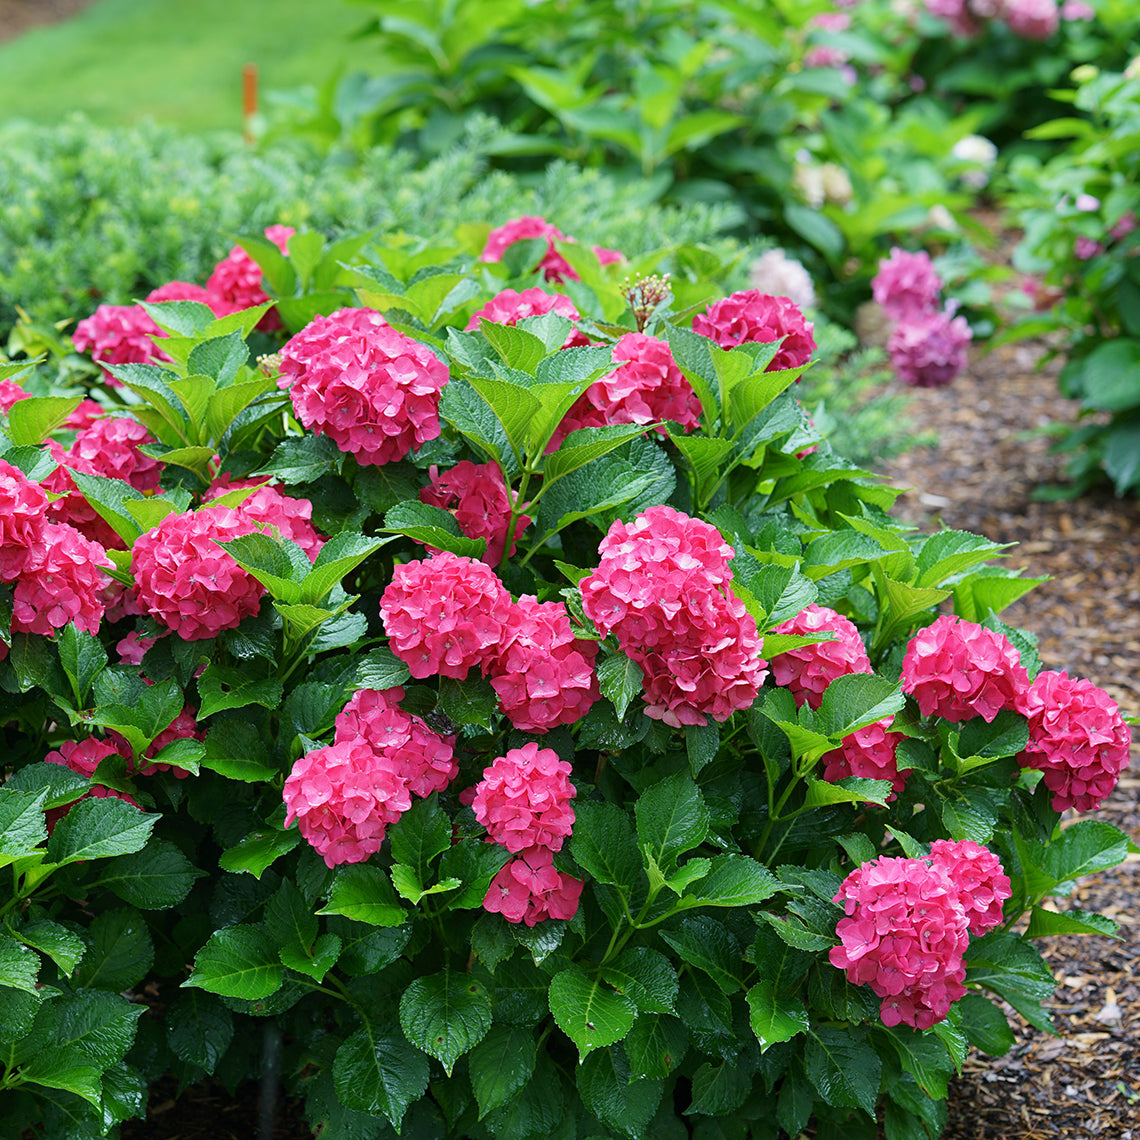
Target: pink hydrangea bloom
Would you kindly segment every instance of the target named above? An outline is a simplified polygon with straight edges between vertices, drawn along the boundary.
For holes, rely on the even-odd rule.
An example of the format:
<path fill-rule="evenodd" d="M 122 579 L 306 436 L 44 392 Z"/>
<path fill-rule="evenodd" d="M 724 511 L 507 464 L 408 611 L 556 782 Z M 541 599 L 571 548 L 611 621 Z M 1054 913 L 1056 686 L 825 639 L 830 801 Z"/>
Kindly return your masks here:
<path fill-rule="evenodd" d="M 812 603 L 794 617 L 776 626 L 772 632 L 779 634 L 805 636 L 829 631 L 837 635 L 837 640 L 820 642 L 782 653 L 773 658 L 771 665 L 773 679 L 776 684 L 791 689 L 798 706 L 806 702 L 813 708 L 818 709 L 823 693 L 833 680 L 842 675 L 872 672 L 871 664 L 857 629 L 849 619 L 831 609 Z"/>
<path fill-rule="evenodd" d="M 147 749 L 145 754 L 146 758 L 153 760 L 163 748 L 177 740 L 186 739 L 204 742 L 205 734 L 196 721 L 196 708 L 187 704 L 170 725 L 158 735 Z M 188 770 L 167 763 L 154 763 L 146 765 L 139 765 L 139 771 L 144 775 L 151 775 L 159 771 L 171 771 L 179 779 L 185 778 L 190 774 Z"/>
<path fill-rule="evenodd" d="M 138 601 L 143 610 L 186 640 L 204 639 L 237 626 L 243 619 L 257 612 L 265 589 L 217 543 L 254 532 L 256 524 L 228 508 L 206 508 L 198 511 L 169 515 L 134 543 L 132 562 Z"/>
<path fill-rule="evenodd" d="M 1083 0 L 1064 0 L 1060 10 L 1061 19 L 1068 21 L 1090 21 L 1096 18 L 1096 13 L 1094 8 Z"/>
<path fill-rule="evenodd" d="M 159 303 L 175 301 L 192 301 L 207 305 L 219 315 L 223 315 L 217 311 L 223 307 L 219 302 L 219 297 L 211 293 L 207 288 L 190 282 L 172 281 L 152 290 L 144 299 L 149 303 Z"/>
<path fill-rule="evenodd" d="M 1060 14 L 1056 0 L 1004 0 L 1001 16 L 1012 32 L 1023 38 L 1038 41 L 1046 40 L 1056 32 L 1060 21 Z"/>
<path fill-rule="evenodd" d="M 732 575 L 727 564 L 735 553 L 715 528 L 665 505 L 649 508 L 629 525 L 616 521 L 599 546 L 600 560 L 597 570 L 580 581 L 584 611 L 603 634 L 614 633 L 622 650 L 643 669 L 647 713 L 673 726 L 705 723 L 705 713 L 723 722 L 734 710 L 750 706 L 767 674 L 755 622 L 728 587 Z"/>
<path fill-rule="evenodd" d="M 640 333 L 629 333 L 620 338 L 613 347 L 613 360 L 621 363 L 613 372 L 592 384 L 568 411 L 552 441 L 554 448 L 572 431 L 580 428 L 632 423 L 647 424 L 666 420 L 676 422 L 687 432 L 699 428 L 702 409 L 693 389 L 677 366 L 667 343 L 655 337 Z"/>
<path fill-rule="evenodd" d="M 941 615 L 930 625 L 916 633 L 909 643 L 902 664 L 902 689 L 916 698 L 922 717 L 940 716 L 953 721 L 963 721 L 980 715 L 989 724 L 1003 708 L 1012 708 L 1029 687 L 1028 675 L 1014 646 L 1003 635 L 953 615 Z"/>
<path fill-rule="evenodd" d="M 0 581 L 12 581 L 18 578 L 30 561 L 36 558 L 42 549 L 47 518 L 48 499 L 40 485 L 29 480 L 23 471 L 0 458 Z"/>
<path fill-rule="evenodd" d="M 478 329 L 481 319 L 493 323 L 513 326 L 525 318 L 553 312 L 570 320 L 579 320 L 580 316 L 572 301 L 563 294 L 551 294 L 536 286 L 519 292 L 511 289 L 504 289 L 497 294 L 484 306 L 473 314 L 466 327 L 468 331 Z M 575 328 L 568 336 L 562 347 L 582 346 L 590 343 L 589 338 Z"/>
<path fill-rule="evenodd" d="M 729 349 L 745 342 L 771 343 L 782 339 L 781 346 L 766 370 L 775 371 L 798 367 L 808 363 L 816 346 L 813 335 L 814 323 L 805 320 L 799 307 L 788 298 L 771 295 L 752 289 L 734 293 L 710 306 L 705 314 L 696 314 L 693 321 L 693 332 L 712 338 L 721 348 Z"/>
<path fill-rule="evenodd" d="M 476 464 L 468 460 L 463 460 L 441 475 L 435 465 L 429 469 L 430 485 L 420 490 L 421 502 L 451 511 L 463 533 L 469 537 L 487 539 L 487 545 L 482 561 L 496 567 L 503 557 L 515 494 L 508 488 L 499 465 L 495 463 Z M 517 539 L 532 520 L 525 514 L 516 518 L 509 554 L 515 553 Z"/>
<path fill-rule="evenodd" d="M 1022 766 L 1042 770 L 1044 784 L 1053 793 L 1052 806 L 1058 813 L 1072 808 L 1081 812 L 1096 810 L 1116 785 L 1121 771 L 1128 765 L 1131 733 L 1115 702 L 1104 691 L 1085 679 L 1070 678 L 1066 672 L 1043 671 L 1016 700 L 1015 708 L 1029 719 L 1029 744 L 1017 759 Z"/>
<path fill-rule="evenodd" d="M 1089 260 L 1104 252 L 1104 245 L 1092 238 L 1082 235 L 1076 238 L 1074 242 L 1074 254 L 1078 260 Z"/>
<path fill-rule="evenodd" d="M 59 749 L 49 752 L 44 758 L 46 762 L 62 765 L 87 778 L 91 778 L 101 762 L 111 756 L 120 754 L 119 750 L 112 741 L 90 736 L 78 741 L 66 741 L 61 744 Z"/>
<path fill-rule="evenodd" d="M 98 419 L 105 415 L 107 410 L 93 400 L 84 398 L 74 411 L 68 415 L 62 426 L 67 429 L 77 432 L 81 431 L 88 427 Z"/>
<path fill-rule="evenodd" d="M 115 646 L 120 659 L 124 663 L 134 665 L 140 665 L 146 653 L 153 645 L 158 638 L 144 637 L 136 632 L 130 632 Z"/>
<path fill-rule="evenodd" d="M 140 305 L 100 305 L 92 315 L 78 323 L 72 337 L 76 351 L 89 354 L 95 361 L 104 364 L 151 363 L 170 360 L 157 346 L 154 339 L 165 335 Z M 111 386 L 122 386 L 105 368 L 104 377 Z"/>
<path fill-rule="evenodd" d="M 843 12 L 822 12 L 811 17 L 807 23 L 810 27 L 829 32 L 843 32 L 849 30 L 851 26 L 851 16 Z"/>
<path fill-rule="evenodd" d="M 625 255 L 621 251 L 596 245 L 594 245 L 591 250 L 599 260 L 600 265 L 604 266 L 610 264 L 615 264 L 625 260 Z"/>
<path fill-rule="evenodd" d="M 841 68 L 850 58 L 847 52 L 834 47 L 823 45 L 815 45 L 806 51 L 803 62 L 806 68 Z"/>
<path fill-rule="evenodd" d="M 207 281 L 206 289 L 210 298 L 207 302 L 216 314 L 220 316 L 258 306 L 271 300 L 262 288 L 262 271 L 259 265 L 241 246 L 235 245 L 215 267 Z M 293 227 L 273 225 L 266 228 L 265 236 L 277 245 L 283 254 L 287 254 L 288 240 L 297 232 Z M 259 322 L 257 328 L 263 331 L 273 331 L 281 327 L 281 321 L 277 311 L 270 309 Z"/>
<path fill-rule="evenodd" d="M 0 379 L 0 411 L 6 412 L 16 403 L 21 400 L 31 398 L 31 393 L 27 392 L 21 385 L 10 379 Z"/>
<path fill-rule="evenodd" d="M 1124 238 L 1137 229 L 1138 223 L 1137 217 L 1134 211 L 1130 210 L 1125 213 L 1111 226 L 1109 231 L 1113 238 L 1120 240 Z"/>
<path fill-rule="evenodd" d="M 1002 923 L 1002 903 L 1012 895 L 1010 878 L 1006 875 L 997 855 L 973 841 L 936 840 L 931 846 L 931 860 L 933 865 L 942 867 L 958 890 L 960 902 L 968 917 L 970 933 L 981 936 Z"/>
<path fill-rule="evenodd" d="M 890 731 L 894 718 L 888 717 L 857 730 L 843 739 L 840 748 L 824 754 L 822 760 L 824 767 L 823 778 L 831 783 L 850 777 L 892 781 L 892 790 L 888 801 L 896 798 L 903 790 L 912 769 L 898 770 L 897 747 L 905 738 L 904 734 Z"/>
<path fill-rule="evenodd" d="M 443 551 L 426 559 L 397 566 L 381 598 L 380 610 L 393 652 L 406 663 L 413 677 L 424 678 L 435 675 L 463 679 L 471 666 L 483 667 L 497 652 L 511 609 L 511 597 L 492 570 L 482 562 Z"/>
<path fill-rule="evenodd" d="M 554 241 L 570 241 L 556 226 L 539 216 L 527 215 L 514 219 L 491 231 L 480 258 L 484 262 L 500 262 L 507 247 L 520 240 L 538 238 L 547 239 L 547 250 L 538 266 L 547 281 L 560 281 L 567 279 L 578 280 L 578 275 L 554 246 Z"/>
<path fill-rule="evenodd" d="M 102 546 L 87 539 L 74 528 L 63 524 L 48 523 L 44 530 L 43 545 L 38 548 L 34 558 L 27 563 L 14 589 L 12 631 L 50 636 L 69 623 L 88 633 L 97 633 L 105 611 L 102 591 L 107 579 L 104 569 L 113 567 Z"/>
<path fill-rule="evenodd" d="M 570 782 L 571 764 L 558 759 L 557 752 L 530 742 L 497 758 L 484 771 L 472 804 L 476 820 L 486 828 L 490 838 L 514 854 L 536 846 L 556 852 L 571 833 L 575 817 L 570 802 L 578 793 Z"/>
<path fill-rule="evenodd" d="M 981 30 L 981 25 L 970 8 L 969 0 L 925 0 L 925 6 L 930 13 L 947 21 L 957 35 L 968 38 L 977 35 Z"/>
<path fill-rule="evenodd" d="M 397 687 L 389 690 L 358 690 L 337 716 L 335 738 L 336 743 L 360 738 L 367 742 L 388 769 L 413 795 L 424 797 L 447 788 L 459 772 L 454 757 L 455 736 L 443 736 L 429 728 L 423 720 L 402 710 L 397 703 L 403 698 L 404 689 Z"/>
<path fill-rule="evenodd" d="M 354 737 L 315 750 L 298 759 L 284 785 L 283 798 L 287 808 L 286 827 L 296 819 L 302 836 L 324 859 L 329 868 L 342 863 L 360 863 L 379 850 L 389 825 L 410 807 L 410 790 L 393 770 L 387 758 L 377 753 L 365 739 Z"/>
<path fill-rule="evenodd" d="M 517 729 L 543 734 L 557 725 L 571 724 L 583 717 L 601 694 L 593 668 L 598 643 L 575 638 L 565 606 L 559 602 L 539 603 L 534 596 L 523 595 L 511 609 L 495 656 L 486 666 L 486 671 L 499 698 L 500 709 Z"/>
<path fill-rule="evenodd" d="M 903 320 L 915 318 L 936 309 L 943 283 L 933 266 L 929 255 L 924 251 L 911 253 L 894 246 L 888 258 L 880 260 L 878 272 L 872 281 L 872 298 L 880 304 L 891 320 Z"/>
<path fill-rule="evenodd" d="M 954 315 L 951 308 L 941 311 L 934 311 L 918 317 L 909 317 L 898 322 L 892 330 L 887 345 L 892 367 L 901 380 L 911 386 L 929 388 L 946 386 L 966 367 L 968 360 L 967 348 L 972 338 L 972 331 L 963 317 Z"/>
<path fill-rule="evenodd" d="M 237 489 L 253 487 L 258 488 L 233 508 L 239 515 L 261 525 L 261 529 L 279 532 L 282 537 L 299 545 L 311 561 L 315 561 L 326 540 L 311 523 L 312 505 L 309 500 L 286 495 L 275 485 L 257 480 L 240 480 L 231 482 L 227 475 L 214 480 L 205 497 L 207 504 Z"/>
<path fill-rule="evenodd" d="M 291 383 L 290 396 L 301 424 L 330 438 L 343 451 L 354 454 L 360 463 L 378 465 L 401 460 L 413 449 L 441 434 L 438 412 L 440 392 L 449 379 L 448 367 L 427 347 L 388 326 L 381 315 L 370 310 L 342 309 L 327 317 L 319 316 L 285 345 L 281 353 L 282 388 Z"/>
<path fill-rule="evenodd" d="M 576 914 L 584 882 L 554 869 L 552 852 L 546 847 L 536 847 L 525 851 L 508 861 L 491 882 L 483 903 L 484 908 L 491 913 L 500 913 L 507 921 L 532 926 L 547 918 L 568 920 Z"/>
<path fill-rule="evenodd" d="M 946 1016 L 952 1003 L 966 994 L 964 954 L 969 942 L 969 920 L 958 890 L 943 867 L 922 859 L 883 856 L 861 866 L 846 877 L 833 901 L 844 904 L 846 917 L 840 920 L 835 931 L 842 942 L 828 953 L 832 966 L 844 970 L 850 983 L 869 986 L 881 1000 L 880 1016 L 886 1027 L 904 1023 L 926 1030 Z"/>

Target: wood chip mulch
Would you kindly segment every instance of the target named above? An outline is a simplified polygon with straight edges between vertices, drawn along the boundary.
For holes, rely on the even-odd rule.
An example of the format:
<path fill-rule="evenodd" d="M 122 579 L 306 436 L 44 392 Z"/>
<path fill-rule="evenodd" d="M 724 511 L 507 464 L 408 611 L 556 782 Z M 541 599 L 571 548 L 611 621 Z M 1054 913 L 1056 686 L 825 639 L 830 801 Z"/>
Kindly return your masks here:
<path fill-rule="evenodd" d="M 1006 564 L 1024 568 L 1026 577 L 1052 577 L 1002 613 L 1003 620 L 1039 635 L 1043 666 L 1088 678 L 1109 692 L 1127 716 L 1140 714 L 1140 504 L 1103 493 L 1072 501 L 1035 501 L 1036 487 L 1064 482 L 1064 457 L 1049 454 L 1050 439 L 1036 432 L 1049 422 L 1072 422 L 1076 406 L 1057 395 L 1054 367 L 1036 370 L 1043 346 L 1023 343 L 976 356 L 969 373 L 944 390 L 915 391 L 912 411 L 919 426 L 938 432 L 937 446 L 912 452 L 884 466 L 894 485 L 908 487 L 895 512 L 924 531 L 944 526 L 981 533 L 997 542 L 1016 542 Z M 1121 941 L 1095 936 L 1057 936 L 1039 943 L 1060 984 L 1051 1006 L 1058 1037 L 1036 1030 L 1007 1008 L 1017 1044 L 998 1060 L 973 1053 L 951 1088 L 948 1140 L 1067 1140 L 1077 1137 L 1140 1140 L 1140 856 L 1131 855 L 1121 867 L 1081 880 L 1068 900 L 1057 900 L 1059 910 L 1072 906 L 1105 913 L 1120 924 Z M 1112 796 L 1094 817 L 1117 825 L 1140 845 L 1140 768 L 1135 747 L 1132 762 Z"/>

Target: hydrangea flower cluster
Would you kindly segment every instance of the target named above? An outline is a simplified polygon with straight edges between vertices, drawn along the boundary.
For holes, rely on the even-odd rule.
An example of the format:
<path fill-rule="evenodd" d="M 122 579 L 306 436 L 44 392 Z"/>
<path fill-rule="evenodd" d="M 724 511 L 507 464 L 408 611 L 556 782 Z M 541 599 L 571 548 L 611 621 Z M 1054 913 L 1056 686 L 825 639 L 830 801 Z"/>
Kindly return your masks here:
<path fill-rule="evenodd" d="M 497 566 L 503 557 L 514 499 L 513 493 L 507 485 L 499 465 L 492 462 L 476 464 L 468 460 L 463 460 L 442 474 L 434 464 L 429 470 L 430 484 L 420 490 L 420 500 L 427 504 L 450 510 L 463 533 L 468 537 L 486 539 L 487 545 L 482 561 L 491 566 Z M 515 553 L 517 539 L 532 520 L 526 515 L 516 517 L 509 554 Z"/>
<path fill-rule="evenodd" d="M 956 315 L 954 303 L 938 310 L 942 282 L 926 252 L 911 253 L 894 246 L 889 257 L 880 261 L 878 272 L 872 282 L 873 297 L 893 324 L 886 345 L 894 371 L 908 385 L 919 387 L 940 387 L 948 384 L 966 367 L 968 346 L 973 334 L 964 318 Z"/>
<path fill-rule="evenodd" d="M 274 484 L 252 480 L 240 480 L 231 482 L 226 475 L 213 482 L 205 498 L 206 504 L 234 490 L 252 487 L 257 488 L 234 508 L 240 516 L 277 532 L 284 538 L 300 546 L 311 561 L 315 561 L 326 540 L 311 523 L 312 504 L 309 500 L 286 495 Z"/>
<path fill-rule="evenodd" d="M 1009 884 L 995 856 L 974 844 L 940 843 L 937 854 L 926 858 L 882 857 L 863 864 L 846 877 L 833 901 L 844 904 L 846 916 L 837 923 L 836 932 L 842 942 L 828 953 L 832 965 L 845 971 L 851 984 L 868 984 L 881 999 L 880 1016 L 886 1027 L 903 1023 L 925 1030 L 946 1017 L 952 1003 L 966 994 L 964 957 L 971 929 L 980 934 L 1000 920 L 1001 899 L 1009 896 Z"/>
<path fill-rule="evenodd" d="M 481 321 L 512 326 L 526 318 L 552 312 L 573 321 L 580 320 L 580 315 L 570 298 L 558 293 L 549 293 L 536 286 L 520 291 L 509 289 L 502 290 L 471 316 L 466 327 L 467 331 L 478 329 Z M 589 339 L 576 328 L 569 334 L 563 348 L 590 344 Z"/>
<path fill-rule="evenodd" d="M 978 35 L 988 20 L 995 19 L 1004 22 L 1012 33 L 1024 39 L 1043 41 L 1051 37 L 1057 30 L 1062 18 L 1068 20 L 1089 19 L 1096 14 L 1086 3 L 1067 3 L 1058 8 L 1057 0 L 925 0 L 925 6 L 930 13 L 947 21 L 956 35 L 967 38 Z"/>
<path fill-rule="evenodd" d="M 354 454 L 360 463 L 378 465 L 401 460 L 412 450 L 441 433 L 438 412 L 440 391 L 449 378 L 447 366 L 427 347 L 388 326 L 380 314 L 368 309 L 347 308 L 317 318 L 284 345 L 281 354 L 282 387 L 288 387 L 296 414 L 304 426 L 329 437 L 341 450 Z"/>
<path fill-rule="evenodd" d="M 487 665 L 486 672 L 499 699 L 499 707 L 517 729 L 543 733 L 558 725 L 572 724 L 583 717 L 601 694 L 594 667 L 598 643 L 575 637 L 565 606 L 559 602 L 539 603 L 535 597 L 524 595 L 511 606 L 495 656 Z"/>
<path fill-rule="evenodd" d="M 516 604 L 491 569 L 482 562 L 442 551 L 427 559 L 397 566 L 379 607 L 392 648 L 417 679 L 437 675 L 462 679 L 473 666 L 488 676 L 499 697 L 501 709 L 518 729 L 543 733 L 556 726 L 580 720 L 600 694 L 593 666 L 597 645 L 574 636 L 565 607 L 560 602 L 538 604 L 534 597 L 524 595 Z"/>
<path fill-rule="evenodd" d="M 132 564 L 139 606 L 186 641 L 214 637 L 223 630 L 235 628 L 245 618 L 257 612 L 265 589 L 217 543 L 251 533 L 257 529 L 256 523 L 230 508 L 208 507 L 194 512 L 172 513 L 136 540 L 132 550 Z"/>
<path fill-rule="evenodd" d="M 72 336 L 72 342 L 77 352 L 89 354 L 99 364 L 153 363 L 167 361 L 169 357 L 156 345 L 155 339 L 166 335 L 140 305 L 99 305 L 93 314 L 78 323 Z M 110 386 L 121 387 L 120 382 L 104 367 L 104 379 Z"/>
<path fill-rule="evenodd" d="M 902 690 L 914 696 L 923 717 L 940 716 L 953 721 L 964 721 L 979 715 L 989 724 L 1001 709 L 1014 707 L 1016 699 L 1030 687 L 1027 671 L 1021 664 L 1019 652 L 1003 635 L 953 615 L 941 615 L 930 625 L 918 632 L 908 644 L 902 665 Z"/>
<path fill-rule="evenodd" d="M 760 293 L 787 297 L 801 310 L 816 308 L 817 300 L 811 276 L 801 262 L 790 256 L 783 248 L 774 248 L 766 251 L 749 265 L 749 280 Z"/>
<path fill-rule="evenodd" d="M 168 745 L 176 741 L 184 739 L 205 742 L 205 732 L 199 728 L 196 718 L 197 709 L 187 703 L 182 710 L 166 728 L 156 736 L 145 752 L 146 759 L 152 760 Z M 183 779 L 190 775 L 189 770 L 165 763 L 140 764 L 137 769 L 143 776 L 149 776 L 161 771 L 171 771 L 176 778 Z"/>
<path fill-rule="evenodd" d="M 341 863 L 362 862 L 380 849 L 388 828 L 410 807 L 412 795 L 424 797 L 447 787 L 459 771 L 454 761 L 454 738 L 435 733 L 421 720 L 398 707 L 405 691 L 398 687 L 386 690 L 358 690 L 337 716 L 333 744 L 309 751 L 295 763 L 282 791 L 287 810 L 286 827 L 296 818 L 301 834 L 332 868 Z"/>
<path fill-rule="evenodd" d="M 667 342 L 649 335 L 634 332 L 622 336 L 613 346 L 613 360 L 621 363 L 613 372 L 590 385 L 570 408 L 552 439 L 548 450 L 555 449 L 570 432 L 582 428 L 634 423 L 648 424 L 660 421 L 676 421 L 686 433 L 700 427 L 701 405 L 688 381 L 677 366 Z"/>
<path fill-rule="evenodd" d="M 693 317 L 693 332 L 712 338 L 721 348 L 729 349 L 745 342 L 771 343 L 781 341 L 780 348 L 766 370 L 777 371 L 808 364 L 815 348 L 814 323 L 805 320 L 799 307 L 788 298 L 766 294 L 754 289 L 735 293 L 709 306 L 707 312 Z"/>
<path fill-rule="evenodd" d="M 506 248 L 520 240 L 540 238 L 547 239 L 547 249 L 538 266 L 547 281 L 580 280 L 579 276 L 554 246 L 555 241 L 570 242 L 574 241 L 545 219 L 536 215 L 526 215 L 511 220 L 494 230 L 489 234 L 480 259 L 485 262 L 501 262 Z M 618 251 L 594 245 L 593 251 L 603 265 L 623 260 L 623 255 Z"/>
<path fill-rule="evenodd" d="M 113 567 L 103 546 L 86 538 L 73 526 L 47 522 L 44 527 L 42 541 L 37 545 L 17 581 L 13 593 L 12 632 L 50 636 L 69 623 L 88 633 L 97 633 L 106 608 L 103 594 L 108 578 L 104 571 Z"/>
<path fill-rule="evenodd" d="M 485 563 L 444 551 L 425 560 L 398 565 L 381 598 L 380 610 L 393 652 L 407 665 L 413 677 L 420 679 L 435 675 L 463 679 L 472 666 L 483 667 L 496 655 L 510 614 L 511 597 L 497 577 Z"/>
<path fill-rule="evenodd" d="M 51 751 L 44 758 L 45 762 L 62 765 L 83 776 L 90 779 L 101 762 L 109 756 L 119 754 L 118 749 L 108 741 L 92 736 L 79 741 L 64 741 L 58 750 Z M 118 797 L 141 811 L 141 807 L 129 794 L 98 784 L 94 784 L 79 799 Z M 49 835 L 53 832 L 55 825 L 75 807 L 76 802 L 48 810 L 45 814 L 45 822 Z"/>
<path fill-rule="evenodd" d="M 1096 810 L 1114 788 L 1123 769 L 1128 765 L 1131 733 L 1115 702 L 1101 689 L 1084 679 L 1070 678 L 1065 671 L 1041 671 L 1030 686 L 1016 698 L 1014 707 L 1029 720 L 1029 743 L 1017 759 L 1022 766 L 1042 770 L 1044 784 L 1053 793 L 1052 806 L 1057 813 L 1072 809 L 1080 812 Z"/>
<path fill-rule="evenodd" d="M 715 528 L 667 506 L 651 507 L 629 524 L 615 521 L 599 547 L 599 568 L 580 582 L 584 611 L 603 635 L 614 634 L 622 651 L 642 668 L 647 714 L 674 727 L 706 724 L 706 714 L 723 723 L 733 711 L 750 706 L 767 674 L 755 621 L 729 588 L 731 573 L 728 563 L 735 553 Z"/>
<path fill-rule="evenodd" d="M 568 919 L 575 914 L 583 883 L 554 869 L 552 857 L 571 833 L 575 817 L 570 803 L 577 791 L 570 782 L 571 764 L 559 760 L 555 752 L 532 742 L 495 759 L 476 787 L 472 805 L 477 821 L 487 829 L 489 838 L 515 855 L 496 875 L 485 896 L 484 907 L 514 922 L 524 921 L 529 927 L 547 917 Z"/>
<path fill-rule="evenodd" d="M 189 282 L 173 281 L 158 287 L 150 292 L 145 299 L 148 303 L 162 303 L 174 301 L 191 301 L 207 305 L 218 316 L 224 315 L 225 305 L 217 295 L 211 293 L 206 287 Z"/>
<path fill-rule="evenodd" d="M 0 581 L 9 582 L 17 579 L 42 545 L 47 521 L 48 498 L 40 485 L 28 479 L 24 472 L 5 460 L 0 459 Z"/>
<path fill-rule="evenodd" d="M 806 702 L 814 709 L 818 709 L 824 692 L 833 680 L 842 675 L 872 672 L 872 667 L 858 630 L 850 620 L 832 609 L 812 603 L 794 617 L 776 626 L 773 630 L 775 634 L 806 636 L 828 632 L 836 634 L 836 640 L 819 642 L 782 653 L 773 658 L 771 665 L 773 679 L 778 686 L 789 688 L 799 706 Z"/>
<path fill-rule="evenodd" d="M 835 782 L 851 776 L 878 780 L 890 780 L 893 790 L 887 800 L 894 800 L 903 790 L 912 769 L 898 770 L 897 748 L 906 737 L 901 733 L 890 731 L 894 717 L 888 717 L 857 730 L 843 739 L 840 748 L 824 754 L 822 758 L 824 780 Z M 774 667 L 779 658 L 773 660 Z"/>
<path fill-rule="evenodd" d="M 31 398 L 31 393 L 27 392 L 20 384 L 8 378 L 0 379 L 0 411 L 7 413 L 12 406 L 21 400 Z"/>
<path fill-rule="evenodd" d="M 262 288 L 262 270 L 255 260 L 239 245 L 235 245 L 214 268 L 206 283 L 207 304 L 220 316 L 261 305 L 271 300 Z M 265 229 L 265 236 L 277 246 L 283 254 L 287 254 L 288 241 L 297 232 L 292 226 L 272 225 Z M 262 318 L 257 326 L 260 331 L 272 331 L 281 328 L 280 316 L 271 309 Z"/>

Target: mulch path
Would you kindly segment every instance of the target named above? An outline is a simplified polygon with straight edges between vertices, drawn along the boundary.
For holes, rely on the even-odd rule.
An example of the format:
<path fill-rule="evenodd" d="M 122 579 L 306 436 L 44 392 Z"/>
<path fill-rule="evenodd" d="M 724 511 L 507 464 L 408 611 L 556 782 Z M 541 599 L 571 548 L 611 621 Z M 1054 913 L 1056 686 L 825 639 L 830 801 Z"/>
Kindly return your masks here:
<path fill-rule="evenodd" d="M 75 15 L 92 4 L 95 0 L 0 0 L 0 42 L 10 40 L 34 27 L 56 23 Z"/>
<path fill-rule="evenodd" d="M 1072 422 L 1076 408 L 1057 394 L 1054 367 L 1036 370 L 1043 346 L 1023 343 L 976 356 L 968 373 L 946 389 L 915 392 L 911 410 L 918 424 L 939 433 L 936 447 L 914 451 L 887 464 L 885 472 L 896 485 L 911 488 L 900 500 L 895 513 L 927 532 L 944 526 L 981 533 L 997 542 L 1016 542 L 1006 561 L 1030 577 L 1051 577 L 1004 612 L 1002 619 L 1038 635 L 1043 666 L 1088 678 L 1109 692 L 1127 716 L 1140 714 L 1140 504 L 1101 493 L 1072 501 L 1035 501 L 1036 487 L 1064 482 L 1063 457 L 1049 454 L 1050 440 L 1036 431 L 1050 421 Z M 1081 880 L 1068 905 L 1108 914 L 1120 924 L 1121 942 L 1097 936 L 1064 936 L 1041 940 L 1041 949 L 1059 982 L 1052 1008 L 1058 1037 L 1036 1030 L 1008 1009 L 1017 1043 L 1003 1059 L 972 1054 L 951 1090 L 949 1140 L 1069 1140 L 1074 1136 L 1140 1140 L 1140 856 L 1130 856 L 1119 868 Z M 1094 817 L 1118 826 L 1140 845 L 1140 765 L 1134 760 L 1111 797 Z"/>

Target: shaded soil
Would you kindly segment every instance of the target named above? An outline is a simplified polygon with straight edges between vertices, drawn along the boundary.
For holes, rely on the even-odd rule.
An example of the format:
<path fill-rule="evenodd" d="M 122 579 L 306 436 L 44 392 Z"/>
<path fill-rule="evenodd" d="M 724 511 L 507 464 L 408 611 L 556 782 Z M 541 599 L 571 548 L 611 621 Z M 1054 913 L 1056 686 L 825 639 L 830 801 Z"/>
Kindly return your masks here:
<path fill-rule="evenodd" d="M 75 15 L 92 4 L 95 0 L 0 0 L 0 43 L 12 39 L 31 28 L 61 21 Z"/>

